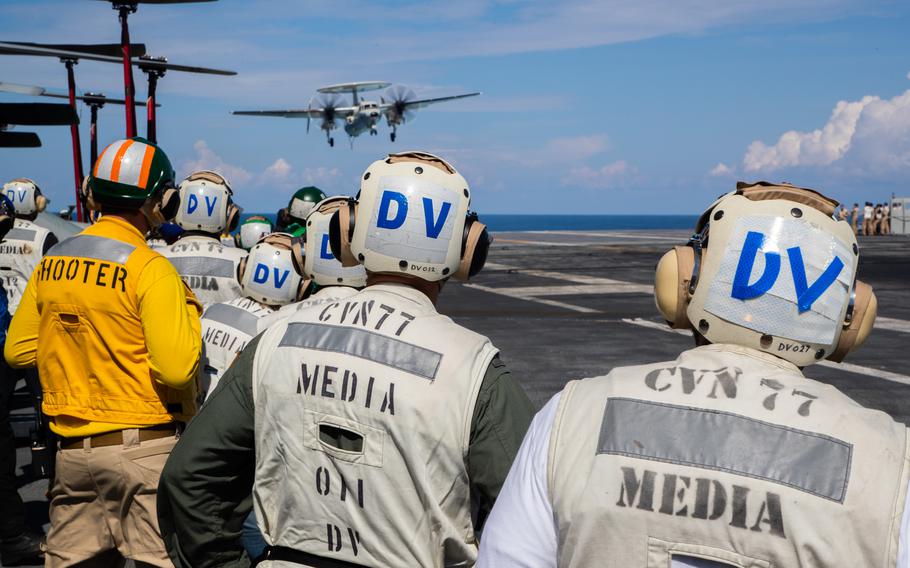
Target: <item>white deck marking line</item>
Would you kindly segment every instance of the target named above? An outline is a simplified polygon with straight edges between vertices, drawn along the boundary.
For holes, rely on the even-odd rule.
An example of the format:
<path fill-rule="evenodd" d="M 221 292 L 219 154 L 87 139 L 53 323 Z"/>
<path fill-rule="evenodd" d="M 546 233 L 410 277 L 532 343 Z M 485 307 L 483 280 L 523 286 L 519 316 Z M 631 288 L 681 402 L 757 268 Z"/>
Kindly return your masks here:
<path fill-rule="evenodd" d="M 573 274 L 553 271 L 525 269 L 508 265 L 496 263 L 487 263 L 485 267 L 497 270 L 511 270 L 524 275 L 560 280 L 582 284 L 622 285 L 641 286 L 647 286 L 647 294 L 653 293 L 650 285 L 639 284 L 607 278 Z"/>
<path fill-rule="evenodd" d="M 508 288 L 497 288 L 484 286 L 476 284 L 464 284 L 463 286 L 470 288 L 514 298 L 538 303 L 584 313 L 602 313 L 598 310 L 572 304 L 530 296 L 513 294 L 508 292 Z"/>
<path fill-rule="evenodd" d="M 594 246 L 610 244 L 606 242 L 563 242 L 541 241 L 536 241 L 517 239 L 511 239 L 499 237 L 494 239 L 493 244 L 500 243 L 514 244 L 532 246 L 566 247 L 579 246 Z"/>
<path fill-rule="evenodd" d="M 653 286 L 621 282 L 606 284 L 590 284 L 555 286 L 496 287 L 499 292 L 517 296 L 558 296 L 581 295 L 598 295 L 633 293 L 640 294 L 652 294 Z"/>
<path fill-rule="evenodd" d="M 877 317 L 874 324 L 874 329 L 882 329 L 906 333 L 910 333 L 910 321 L 893 318 L 881 317 Z"/>
<path fill-rule="evenodd" d="M 691 337 L 691 330 L 683 329 L 674 329 L 669 327 L 668 325 L 641 318 L 623 318 L 622 322 L 656 330 L 678 334 Z"/>
<path fill-rule="evenodd" d="M 851 372 L 859 374 L 863 374 L 882 379 L 906 385 L 910 385 L 910 376 L 900 374 L 873 368 L 844 362 L 840 363 L 836 363 L 832 361 L 824 360 L 816 364 L 843 371 Z"/>
<path fill-rule="evenodd" d="M 684 243 L 688 237 L 678 237 L 640 234 L 621 232 L 596 232 L 570 231 L 566 231 L 514 231 L 513 233 L 553 235 L 594 236 L 593 237 L 610 238 L 637 239 L 673 241 Z"/>
<path fill-rule="evenodd" d="M 870 376 L 905 385 L 910 385 L 910 376 L 899 374 L 884 370 L 848 363 L 837 363 L 832 361 L 824 360 L 817 363 L 819 365 L 837 370 Z M 623 322 L 647 328 L 685 335 L 692 333 L 689 330 L 673 329 L 663 324 L 656 322 L 639 318 L 622 318 Z"/>

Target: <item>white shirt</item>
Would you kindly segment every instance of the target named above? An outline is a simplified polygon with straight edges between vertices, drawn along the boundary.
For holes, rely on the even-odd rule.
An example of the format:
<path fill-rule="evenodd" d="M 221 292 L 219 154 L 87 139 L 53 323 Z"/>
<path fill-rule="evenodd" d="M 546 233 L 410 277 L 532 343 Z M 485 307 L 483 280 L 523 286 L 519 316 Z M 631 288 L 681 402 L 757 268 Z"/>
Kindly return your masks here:
<path fill-rule="evenodd" d="M 556 393 L 534 418 L 482 532 L 477 568 L 555 568 L 557 564 L 557 527 L 548 493 L 547 470 L 550 437 L 561 393 Z M 910 489 L 908 489 L 901 524 L 897 568 L 910 568 Z M 673 557 L 671 568 L 729 568 L 729 566 L 708 560 L 686 557 Z"/>

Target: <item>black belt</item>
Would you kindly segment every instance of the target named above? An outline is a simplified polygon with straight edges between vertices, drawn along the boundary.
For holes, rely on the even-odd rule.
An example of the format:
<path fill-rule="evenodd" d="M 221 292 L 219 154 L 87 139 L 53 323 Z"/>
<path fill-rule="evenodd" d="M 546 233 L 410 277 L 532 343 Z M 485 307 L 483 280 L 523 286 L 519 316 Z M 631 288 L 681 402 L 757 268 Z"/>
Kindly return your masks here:
<path fill-rule="evenodd" d="M 291 562 L 314 568 L 367 568 L 366 566 L 342 560 L 326 558 L 318 556 L 302 551 L 290 548 L 280 547 L 268 547 L 265 553 L 260 560 L 271 560 Z"/>

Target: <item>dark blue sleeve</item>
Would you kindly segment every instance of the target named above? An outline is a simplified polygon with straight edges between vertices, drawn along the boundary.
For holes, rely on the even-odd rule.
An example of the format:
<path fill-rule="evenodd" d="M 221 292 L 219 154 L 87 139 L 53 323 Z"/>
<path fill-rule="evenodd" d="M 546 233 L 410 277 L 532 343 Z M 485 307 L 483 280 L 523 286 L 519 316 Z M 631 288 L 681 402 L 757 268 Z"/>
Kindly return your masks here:
<path fill-rule="evenodd" d="M 5 290 L 0 282 L 0 346 L 4 345 L 6 338 L 8 328 L 11 321 L 11 316 L 8 310 L 8 299 Z"/>

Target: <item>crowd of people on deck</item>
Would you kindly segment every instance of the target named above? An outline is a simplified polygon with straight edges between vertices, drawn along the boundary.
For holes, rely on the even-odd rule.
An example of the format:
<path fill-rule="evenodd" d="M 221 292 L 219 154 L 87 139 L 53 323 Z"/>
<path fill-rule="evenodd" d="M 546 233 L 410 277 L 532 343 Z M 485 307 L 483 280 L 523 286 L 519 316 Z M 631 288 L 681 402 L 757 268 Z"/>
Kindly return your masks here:
<path fill-rule="evenodd" d="M 910 568 L 910 447 L 907 428 L 881 412 L 864 408 L 833 387 L 803 376 L 802 368 L 823 361 L 839 362 L 865 342 L 874 324 L 878 303 L 871 287 L 857 279 L 857 234 L 889 234 L 887 204 L 849 211 L 821 193 L 786 183 L 740 183 L 701 214 L 691 239 L 661 256 L 654 274 L 655 314 L 673 330 L 691 334 L 694 345 L 671 361 L 604 369 L 604 376 L 569 381 L 537 414 L 517 376 L 491 341 L 437 312 L 436 304 L 448 281 L 474 279 L 484 268 L 493 238 L 470 205 L 474 189 L 443 157 L 419 151 L 387 155 L 368 165 L 351 196 L 328 196 L 316 187 L 300 188 L 273 222 L 259 215 L 241 221 L 231 182 L 221 173 L 200 169 L 179 180 L 164 149 L 140 137 L 115 141 L 100 154 L 82 188 L 93 222 L 59 238 L 41 216 L 48 203 L 34 179 L 12 178 L 0 191 L 0 340 L 0 563 L 72 566 L 247 567 L 526 567 L 627 566 L 680 568 L 885 566 Z M 38 403 L 36 436 L 48 451 L 50 529 L 46 537 L 27 526 L 16 478 L 16 446 L 9 420 L 12 392 L 26 378 Z"/>
<path fill-rule="evenodd" d="M 841 205 L 837 215 L 840 220 L 848 221 L 857 235 L 891 235 L 891 205 L 887 202 L 874 204 L 868 200 L 861 209 L 857 202 L 848 210 L 847 205 Z"/>

